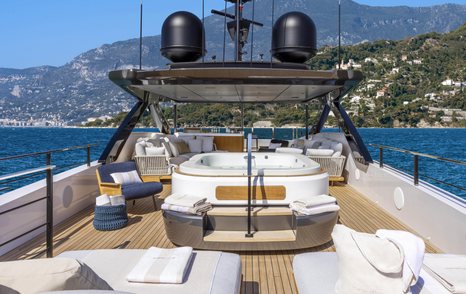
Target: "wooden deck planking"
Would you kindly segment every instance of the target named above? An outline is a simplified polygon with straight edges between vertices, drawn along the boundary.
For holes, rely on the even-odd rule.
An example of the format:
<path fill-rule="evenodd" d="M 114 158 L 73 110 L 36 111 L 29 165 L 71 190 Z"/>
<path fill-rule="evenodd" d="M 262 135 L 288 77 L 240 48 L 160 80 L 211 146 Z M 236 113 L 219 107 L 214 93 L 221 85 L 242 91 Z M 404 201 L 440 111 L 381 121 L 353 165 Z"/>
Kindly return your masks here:
<path fill-rule="evenodd" d="M 128 226 L 120 230 L 107 232 L 96 231 L 92 226 L 93 216 L 93 208 L 89 207 L 55 227 L 54 247 L 54 254 L 57 255 L 65 251 L 110 248 L 147 248 L 154 246 L 169 248 L 175 247 L 165 235 L 163 219 L 160 211 L 154 211 L 152 199 L 144 199 L 136 202 L 135 206 L 129 203 L 128 210 L 130 219 Z M 325 244 L 319 247 L 303 250 L 256 252 L 251 251 L 239 252 L 241 258 L 243 279 L 241 287 L 243 293 L 297 293 L 292 267 L 292 261 L 295 254 L 313 251 L 334 251 L 332 244 Z M 337 198 L 341 207 L 340 216 L 340 222 L 356 230 L 369 233 L 373 233 L 380 228 L 407 230 L 413 232 L 408 227 L 400 222 L 349 186 L 338 185 L 330 187 L 331 194 Z M 1 257 L 0 260 L 26 259 L 45 256 L 41 252 L 45 247 L 44 237 L 40 236 Z M 425 249 L 429 252 L 439 251 L 427 241 Z M 170 193 L 171 186 L 166 184 L 162 193 L 163 198 Z"/>

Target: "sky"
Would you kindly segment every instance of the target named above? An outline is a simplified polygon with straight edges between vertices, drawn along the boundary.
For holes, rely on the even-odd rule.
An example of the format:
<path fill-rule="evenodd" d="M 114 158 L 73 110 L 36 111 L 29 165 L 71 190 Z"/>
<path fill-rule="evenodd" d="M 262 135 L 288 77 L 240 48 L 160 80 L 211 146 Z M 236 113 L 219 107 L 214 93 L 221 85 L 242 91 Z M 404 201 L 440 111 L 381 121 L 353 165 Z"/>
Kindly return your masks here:
<path fill-rule="evenodd" d="M 9 0 L 2 2 L 0 9 L 0 68 L 24 68 L 43 65 L 61 66 L 81 53 L 108 43 L 139 37 L 139 14 L 140 0 Z M 202 0 L 144 0 L 143 36 L 158 35 L 164 19 L 173 12 L 181 10 L 186 10 L 202 16 Z M 452 0 L 448 1 L 432 0 L 355 0 L 359 3 L 375 6 L 395 6 L 399 5 L 416 6 L 427 6 L 446 3 L 466 4 L 466 0 Z M 223 9 L 225 3 L 221 0 L 205 0 L 205 15 L 212 9 Z"/>

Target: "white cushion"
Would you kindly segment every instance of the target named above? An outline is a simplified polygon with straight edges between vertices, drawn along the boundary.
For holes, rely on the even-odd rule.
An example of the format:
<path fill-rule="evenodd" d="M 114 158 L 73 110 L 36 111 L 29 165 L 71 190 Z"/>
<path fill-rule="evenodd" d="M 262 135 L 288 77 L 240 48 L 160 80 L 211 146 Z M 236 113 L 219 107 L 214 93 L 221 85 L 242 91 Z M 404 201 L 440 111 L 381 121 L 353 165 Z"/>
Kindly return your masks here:
<path fill-rule="evenodd" d="M 146 155 L 165 155 L 165 147 L 146 147 L 145 150 Z"/>
<path fill-rule="evenodd" d="M 340 157 L 342 153 L 340 152 L 342 151 L 337 151 L 333 153 L 332 156 L 334 158 Z"/>
<path fill-rule="evenodd" d="M 270 149 L 275 149 L 282 146 L 282 144 L 280 143 L 270 143 L 268 147 Z"/>
<path fill-rule="evenodd" d="M 102 290 L 111 290 L 113 289 L 89 267 L 85 264 L 78 261 L 76 259 L 59 257 L 60 258 L 40 259 L 24 260 L 4 262 L 0 262 L 0 293 L 39 293 L 47 291 L 74 290 L 99 289 Z"/>
<path fill-rule="evenodd" d="M 168 143 L 172 154 L 172 156 L 176 157 L 180 155 L 180 153 L 177 146 L 176 145 L 171 139 Z"/>
<path fill-rule="evenodd" d="M 178 136 L 178 139 L 180 139 L 187 143 L 187 145 L 190 140 L 194 140 L 195 138 L 195 136 L 193 135 L 181 135 L 183 136 Z"/>
<path fill-rule="evenodd" d="M 200 137 L 197 139 L 202 139 L 202 152 L 212 152 L 214 149 L 214 137 L 209 137 L 205 136 L 207 137 Z"/>
<path fill-rule="evenodd" d="M 279 147 L 275 149 L 276 154 L 277 153 L 285 153 L 298 154 L 302 154 L 303 152 L 303 150 L 298 148 L 288 147 Z"/>
<path fill-rule="evenodd" d="M 384 238 L 379 238 L 372 234 L 360 233 L 342 225 L 335 225 L 332 235 L 338 258 L 338 267 L 339 277 L 335 287 L 335 293 L 403 293 L 404 286 L 402 276 L 402 269 L 404 257 L 403 252 L 392 242 Z"/>
<path fill-rule="evenodd" d="M 330 148 L 334 150 L 336 152 L 340 152 L 340 155 L 343 150 L 343 144 L 339 142 L 335 142 L 331 144 Z"/>
<path fill-rule="evenodd" d="M 192 154 L 193 153 L 201 153 L 202 151 L 203 144 L 203 140 L 195 140 L 193 139 L 188 141 L 189 148 Z"/>
<path fill-rule="evenodd" d="M 335 152 L 331 149 L 307 149 L 306 154 L 308 156 L 330 156 Z"/>
<path fill-rule="evenodd" d="M 140 178 L 136 170 L 128 172 L 114 173 L 113 173 L 109 175 L 113 178 L 114 182 L 122 185 L 138 183 L 142 183 L 142 181 Z"/>
<path fill-rule="evenodd" d="M 323 141 L 318 148 L 321 149 L 331 149 L 331 147 L 333 143 L 332 141 L 326 140 L 327 141 Z"/>
<path fill-rule="evenodd" d="M 142 156 L 146 155 L 145 147 L 146 145 L 144 141 L 143 140 L 144 144 L 141 144 L 141 142 L 135 144 L 135 152 L 136 156 Z"/>

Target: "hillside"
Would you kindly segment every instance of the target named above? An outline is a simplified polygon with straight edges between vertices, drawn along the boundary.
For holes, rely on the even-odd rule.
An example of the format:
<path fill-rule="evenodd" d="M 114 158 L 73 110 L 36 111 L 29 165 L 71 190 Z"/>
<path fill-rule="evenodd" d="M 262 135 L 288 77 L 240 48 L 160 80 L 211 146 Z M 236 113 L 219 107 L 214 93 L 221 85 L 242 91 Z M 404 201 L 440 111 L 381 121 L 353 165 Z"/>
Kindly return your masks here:
<path fill-rule="evenodd" d="M 0 120 L 4 119 L 40 124 L 43 119 L 52 124 L 78 124 L 90 117 L 113 116 L 121 111 L 127 111 L 134 103 L 134 99 L 114 85 L 107 78 L 108 72 L 115 69 L 136 68 L 139 58 L 138 39 L 133 39 L 105 45 L 82 54 L 61 67 L 51 67 L 45 66 L 20 70 L 16 69 L 0 69 Z M 342 0 L 342 12 L 343 44 L 351 44 L 382 39 L 397 40 L 421 33 L 432 32 L 447 32 L 460 26 L 466 17 L 466 5 L 444 5 L 420 8 L 398 7 L 373 7 L 359 4 L 349 0 Z M 276 17 L 287 11 L 296 10 L 303 11 L 311 15 L 318 27 L 318 41 L 323 53 L 331 51 L 329 45 L 334 45 L 336 41 L 336 4 L 323 0 L 276 0 Z M 270 27 L 271 23 L 270 0 L 256 0 L 256 20 L 264 23 L 264 27 L 255 31 L 254 59 L 258 59 L 259 54 L 263 53 L 266 59 L 270 45 Z M 206 21 L 208 59 L 215 54 L 220 59 L 223 40 L 223 18 L 216 16 L 208 16 Z M 159 53 L 160 36 L 144 37 L 143 60 L 145 68 L 156 68 L 164 66 L 168 62 Z M 249 3 L 245 9 L 245 17 L 251 17 L 251 7 Z M 227 58 L 232 56 L 232 43 L 227 44 Z M 321 64 L 314 65 L 325 67 L 325 60 Z"/>

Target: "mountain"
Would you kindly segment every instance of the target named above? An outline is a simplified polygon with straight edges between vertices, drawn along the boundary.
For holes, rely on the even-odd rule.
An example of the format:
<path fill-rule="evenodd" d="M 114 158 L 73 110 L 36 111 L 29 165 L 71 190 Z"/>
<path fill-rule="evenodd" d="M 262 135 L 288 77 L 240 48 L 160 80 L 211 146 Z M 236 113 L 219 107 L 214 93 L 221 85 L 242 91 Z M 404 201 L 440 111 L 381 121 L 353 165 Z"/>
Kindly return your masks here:
<path fill-rule="evenodd" d="M 117 69 L 136 68 L 139 61 L 139 39 L 131 39 L 101 46 L 78 56 L 70 62 L 60 67 L 45 66 L 25 69 L 0 69 L 0 119 L 14 119 L 21 121 L 44 119 L 48 121 L 59 123 L 76 124 L 89 118 L 105 115 L 113 115 L 123 110 L 128 110 L 134 103 L 134 99 L 111 83 L 107 77 L 109 71 Z M 403 7 L 376 7 L 361 5 L 350 0 L 342 0 L 342 42 L 346 45 L 381 39 L 396 40 L 427 32 L 447 32 L 460 26 L 466 18 L 466 6 L 449 4 L 437 6 L 417 8 Z M 337 1 L 319 0 L 275 0 L 275 19 L 285 12 L 297 10 L 309 14 L 317 25 L 319 46 L 335 45 L 337 38 Z M 264 27 L 254 29 L 254 59 L 259 59 L 259 54 L 264 54 L 264 58 L 268 58 L 272 18 L 271 11 L 271 0 L 255 0 L 255 20 L 264 23 Z M 210 16 L 205 19 L 207 60 L 215 54 L 220 61 L 222 57 L 224 19 L 219 16 Z M 159 54 L 160 42 L 160 35 L 143 38 L 143 58 L 144 68 L 158 68 L 169 63 Z M 227 35 L 226 59 L 232 59 L 233 45 Z M 252 18 L 251 2 L 245 6 L 245 17 Z M 249 43 L 244 50 L 250 51 Z M 233 13 L 230 7 L 227 12 Z M 245 59 L 251 58 L 246 54 Z"/>

